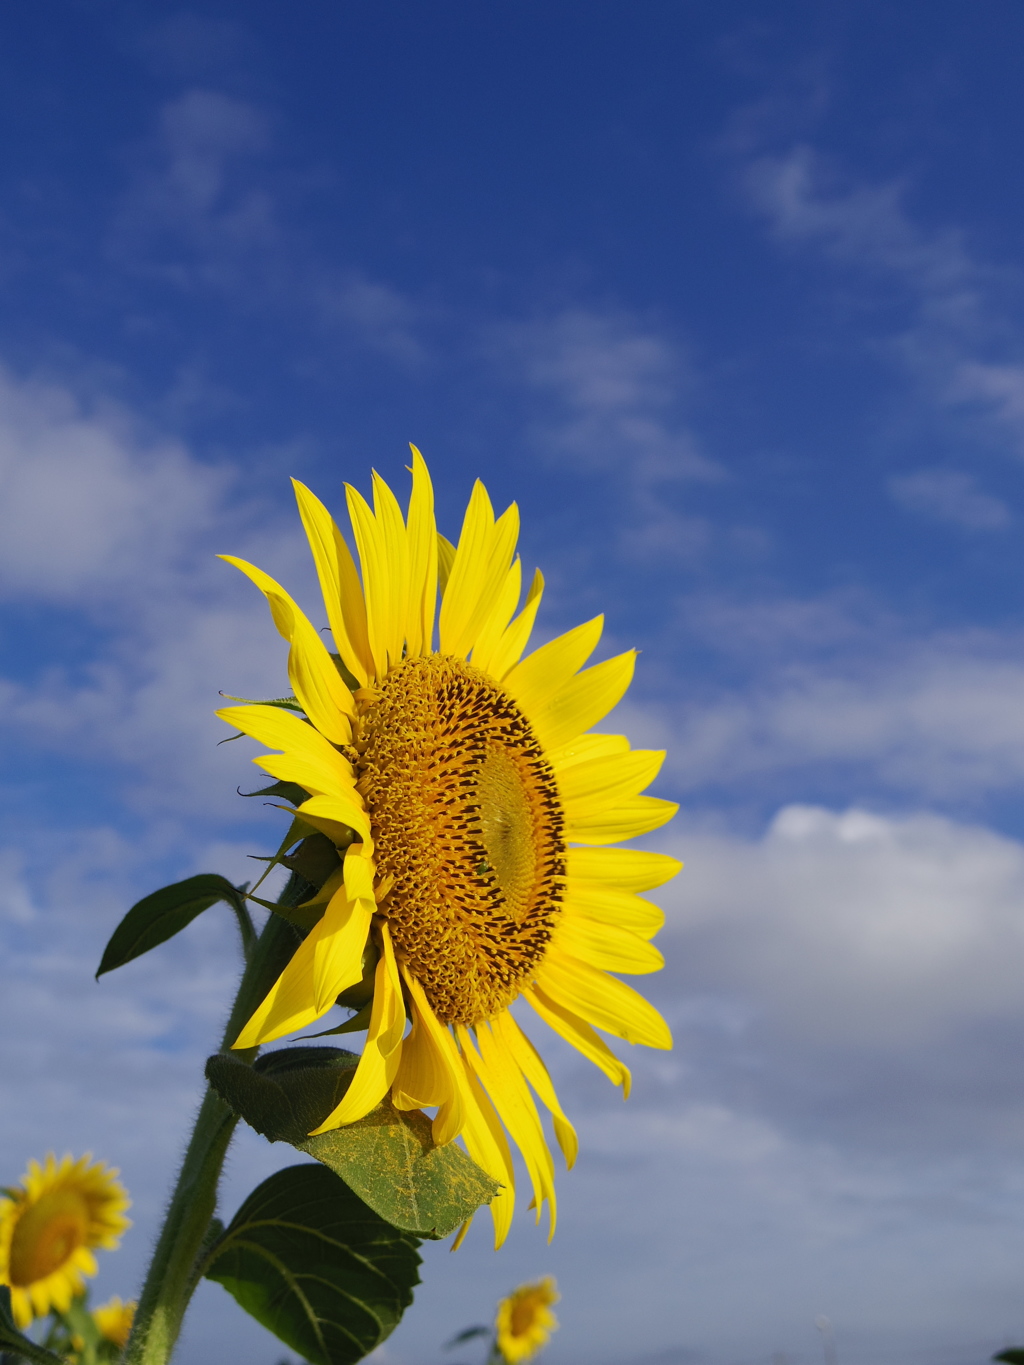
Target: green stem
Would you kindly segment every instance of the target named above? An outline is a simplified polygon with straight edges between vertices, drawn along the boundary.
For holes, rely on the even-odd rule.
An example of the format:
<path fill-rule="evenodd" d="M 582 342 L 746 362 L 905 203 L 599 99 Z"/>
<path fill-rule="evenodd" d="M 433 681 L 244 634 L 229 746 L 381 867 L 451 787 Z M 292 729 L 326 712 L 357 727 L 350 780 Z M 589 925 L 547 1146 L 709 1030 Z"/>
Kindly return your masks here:
<path fill-rule="evenodd" d="M 195 1269 L 215 1211 L 220 1173 L 238 1118 L 209 1086 L 201 1105 L 140 1296 L 133 1329 L 124 1356 L 125 1365 L 166 1365 L 175 1347 L 189 1301 L 199 1280 Z M 226 1029 L 220 1051 L 226 1051 L 287 963 L 299 942 L 299 934 L 282 916 L 271 914 L 250 954 Z M 311 894 L 307 883 L 293 874 L 280 898 L 281 904 L 294 905 Z M 258 1048 L 232 1054 L 243 1060 L 254 1060 Z"/>

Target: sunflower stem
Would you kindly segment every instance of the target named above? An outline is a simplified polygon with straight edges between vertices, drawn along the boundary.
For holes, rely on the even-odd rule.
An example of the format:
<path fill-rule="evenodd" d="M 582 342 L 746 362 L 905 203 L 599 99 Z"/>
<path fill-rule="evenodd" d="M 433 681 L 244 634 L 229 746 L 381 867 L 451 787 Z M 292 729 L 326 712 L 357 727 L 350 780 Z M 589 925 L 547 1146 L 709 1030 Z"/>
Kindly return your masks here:
<path fill-rule="evenodd" d="M 124 1354 L 125 1365 L 164 1365 L 171 1359 L 189 1302 L 198 1282 L 197 1265 L 215 1211 L 220 1173 L 238 1118 L 216 1092 L 207 1086 L 141 1292 L 132 1332 Z M 227 1053 L 240 1030 L 283 969 L 299 942 L 298 932 L 282 916 L 271 913 L 248 958 L 220 1048 Z M 308 896 L 312 888 L 294 873 L 278 899 L 281 905 L 294 905 Z M 243 1060 L 255 1060 L 258 1048 L 232 1054 Z"/>

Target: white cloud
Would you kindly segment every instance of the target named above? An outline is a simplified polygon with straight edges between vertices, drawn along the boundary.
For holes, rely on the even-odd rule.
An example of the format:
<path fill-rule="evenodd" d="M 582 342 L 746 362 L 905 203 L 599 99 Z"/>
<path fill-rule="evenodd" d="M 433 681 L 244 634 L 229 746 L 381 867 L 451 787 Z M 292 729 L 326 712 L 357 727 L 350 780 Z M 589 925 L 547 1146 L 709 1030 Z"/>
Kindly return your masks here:
<path fill-rule="evenodd" d="M 18 380 L 0 370 L 0 592 L 5 598 L 71 604 L 87 610 L 116 598 L 119 602 L 155 587 L 170 571 L 190 578 L 185 562 L 187 552 L 209 531 L 230 484 L 230 473 L 199 464 L 178 442 L 145 434 L 124 410 L 106 403 L 88 412 L 67 388 L 51 383 Z"/>
<path fill-rule="evenodd" d="M 223 805 L 250 775 L 238 746 L 216 747 L 227 731 L 213 716 L 219 689 L 249 696 L 280 694 L 284 652 L 259 595 L 232 568 L 217 561 L 215 551 L 238 552 L 285 576 L 300 596 L 310 588 L 310 574 L 297 517 L 287 521 L 241 495 L 234 471 L 202 464 L 180 443 L 146 433 L 124 410 L 105 403 L 87 408 L 65 388 L 0 374 L 0 581 L 4 598 L 33 605 L 39 626 L 51 622 L 52 648 L 17 653 L 0 681 L 0 726 L 23 753 L 57 752 L 66 760 L 87 760 L 110 781 L 109 765 L 119 771 L 122 794 L 131 789 L 135 800 L 194 813 Z M 60 612 L 71 608 L 84 631 L 70 652 L 63 644 Z"/>
<path fill-rule="evenodd" d="M 888 490 L 894 499 L 911 510 L 940 521 L 955 524 L 972 531 L 1005 529 L 1011 522 L 1012 516 L 1005 502 L 980 490 L 974 478 L 962 472 L 940 469 L 926 469 L 888 480 Z"/>
<path fill-rule="evenodd" d="M 1024 718 L 1019 701 L 1024 685 L 1024 640 L 1017 633 L 974 630 L 914 636 L 906 623 L 873 610 L 867 602 L 809 601 L 685 605 L 672 629 L 694 635 L 746 674 L 742 684 L 705 689 L 705 696 L 624 708 L 629 725 L 668 751 L 673 786 L 689 791 L 731 789 L 753 777 L 778 779 L 785 772 L 791 791 L 798 774 L 814 773 L 846 787 L 928 799 L 969 801 L 1018 787 L 1024 780 Z"/>
<path fill-rule="evenodd" d="M 778 812 L 763 838 L 755 842 L 693 830 L 674 838 L 688 864 L 669 892 L 672 906 L 670 961 L 699 964 L 682 970 L 705 989 L 739 994 L 778 1027 L 826 1049 L 837 1044 L 886 1050 L 938 1043 L 955 1031 L 980 1020 L 1012 1019 L 1024 1025 L 1018 966 L 1024 951 L 1024 847 L 1013 839 L 929 814 L 892 818 L 857 809 L 837 813 L 818 807 L 792 805 Z"/>
<path fill-rule="evenodd" d="M 698 450 L 695 437 L 678 415 L 681 399 L 694 382 L 684 358 L 670 340 L 629 316 L 574 309 L 547 320 L 507 328 L 498 334 L 498 345 L 529 384 L 552 399 L 555 409 L 538 430 L 538 437 L 551 453 L 589 469 L 621 471 L 650 482 L 721 478 L 721 470 Z"/>

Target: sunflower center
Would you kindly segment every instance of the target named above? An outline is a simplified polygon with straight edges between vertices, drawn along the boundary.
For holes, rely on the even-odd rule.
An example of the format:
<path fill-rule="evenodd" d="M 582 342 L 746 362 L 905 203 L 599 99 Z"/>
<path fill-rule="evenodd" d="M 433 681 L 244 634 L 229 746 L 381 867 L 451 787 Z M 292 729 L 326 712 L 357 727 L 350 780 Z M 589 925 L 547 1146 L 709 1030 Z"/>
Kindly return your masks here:
<path fill-rule="evenodd" d="M 61 1268 L 86 1240 L 89 1222 L 89 1209 L 85 1200 L 78 1191 L 57 1189 L 44 1194 L 19 1215 L 12 1239 L 9 1258 L 10 1280 L 13 1286 L 25 1287 L 42 1280 Z"/>
<path fill-rule="evenodd" d="M 525 1336 L 534 1328 L 538 1315 L 538 1311 L 542 1305 L 538 1294 L 525 1294 L 514 1302 L 510 1317 L 510 1331 L 513 1337 Z"/>
<path fill-rule="evenodd" d="M 498 684 L 479 669 L 452 656 L 433 655 L 407 659 L 390 673 L 360 719 L 358 738 L 360 783 L 372 820 L 379 879 L 394 882 L 380 907 L 396 944 L 442 1022 L 471 1025 L 497 1014 L 512 1001 L 544 955 L 559 909 L 565 868 L 564 819 L 553 772 L 524 714 Z"/>

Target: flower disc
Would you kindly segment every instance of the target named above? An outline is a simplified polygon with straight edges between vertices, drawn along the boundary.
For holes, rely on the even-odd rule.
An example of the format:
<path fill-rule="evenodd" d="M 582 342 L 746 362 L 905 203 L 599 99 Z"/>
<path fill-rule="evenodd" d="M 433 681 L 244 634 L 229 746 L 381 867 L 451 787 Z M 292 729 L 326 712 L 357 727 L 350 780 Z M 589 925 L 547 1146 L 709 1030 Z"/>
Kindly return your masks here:
<path fill-rule="evenodd" d="M 564 819 L 554 774 L 525 716 L 509 695 L 487 674 L 458 658 L 437 654 L 407 659 L 386 677 L 360 722 L 357 734 L 359 789 L 368 804 L 377 850 L 378 877 L 391 888 L 381 904 L 397 948 L 401 950 L 442 1023 L 471 1025 L 495 1016 L 508 1006 L 543 955 L 559 913 L 565 870 Z"/>

